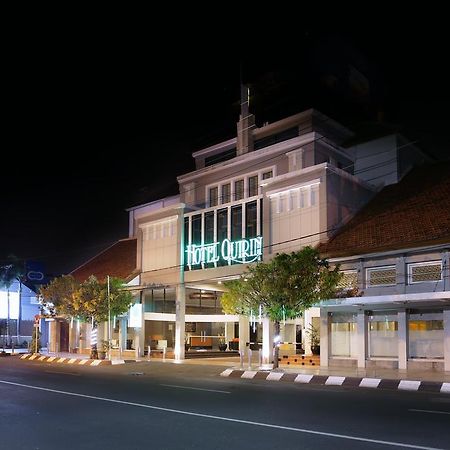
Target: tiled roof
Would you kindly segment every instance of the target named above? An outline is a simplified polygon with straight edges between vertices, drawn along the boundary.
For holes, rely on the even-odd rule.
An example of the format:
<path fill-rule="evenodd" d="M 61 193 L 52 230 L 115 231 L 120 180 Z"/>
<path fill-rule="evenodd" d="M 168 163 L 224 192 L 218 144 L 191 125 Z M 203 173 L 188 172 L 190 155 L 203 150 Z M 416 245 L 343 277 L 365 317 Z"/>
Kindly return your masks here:
<path fill-rule="evenodd" d="M 450 163 L 441 162 L 437 164 L 424 166 L 414 169 L 397 184 L 387 186 L 381 191 L 351 220 L 328 242 L 320 245 L 318 250 L 327 257 L 347 256 L 382 251 L 423 246 L 450 242 Z"/>
<path fill-rule="evenodd" d="M 136 262 L 137 243 L 136 239 L 125 239 L 117 242 L 76 269 L 70 274 L 80 282 L 85 281 L 89 276 L 93 275 L 100 280 L 104 280 L 108 275 L 121 278 L 127 281 L 137 275 Z"/>

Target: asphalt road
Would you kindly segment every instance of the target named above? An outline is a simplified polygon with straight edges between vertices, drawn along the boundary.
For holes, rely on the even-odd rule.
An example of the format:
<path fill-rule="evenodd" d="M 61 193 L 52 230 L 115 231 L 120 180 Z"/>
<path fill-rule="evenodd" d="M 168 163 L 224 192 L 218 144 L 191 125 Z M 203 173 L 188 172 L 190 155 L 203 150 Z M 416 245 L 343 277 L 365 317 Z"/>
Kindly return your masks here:
<path fill-rule="evenodd" d="M 225 368 L 211 365 L 187 365 L 157 362 L 98 367 L 74 366 L 21 361 L 12 357 L 0 359 L 0 449 L 109 449 L 259 449 L 360 449 L 431 448 L 450 449 L 450 396 L 436 393 L 391 391 L 341 387 L 301 385 L 292 383 L 223 378 L 217 375 Z"/>

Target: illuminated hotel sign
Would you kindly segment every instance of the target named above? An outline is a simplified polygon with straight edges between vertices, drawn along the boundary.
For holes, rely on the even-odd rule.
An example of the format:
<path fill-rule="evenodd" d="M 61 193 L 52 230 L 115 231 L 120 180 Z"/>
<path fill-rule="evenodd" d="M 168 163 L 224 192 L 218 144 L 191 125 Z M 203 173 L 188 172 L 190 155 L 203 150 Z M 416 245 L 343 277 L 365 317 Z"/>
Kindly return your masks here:
<path fill-rule="evenodd" d="M 203 263 L 216 263 L 221 259 L 229 262 L 244 263 L 250 263 L 260 259 L 262 254 L 262 236 L 234 241 L 226 239 L 220 242 L 200 245 L 193 244 L 186 246 L 187 261 L 187 265 L 199 265 Z"/>

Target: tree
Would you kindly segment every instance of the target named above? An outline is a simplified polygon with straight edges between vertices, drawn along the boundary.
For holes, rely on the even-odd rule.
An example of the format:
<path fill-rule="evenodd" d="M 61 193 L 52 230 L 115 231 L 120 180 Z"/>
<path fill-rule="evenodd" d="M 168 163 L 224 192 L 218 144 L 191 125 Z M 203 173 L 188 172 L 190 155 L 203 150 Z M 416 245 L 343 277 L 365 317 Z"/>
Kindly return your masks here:
<path fill-rule="evenodd" d="M 7 345 L 11 344 L 10 343 L 10 288 L 12 284 L 16 281 L 20 281 L 25 272 L 24 265 L 18 258 L 13 255 L 9 255 L 6 264 L 0 265 L 0 287 L 6 288 L 7 292 L 7 312 L 6 325 Z"/>
<path fill-rule="evenodd" d="M 338 266 L 331 271 L 327 260 L 321 258 L 317 250 L 308 246 L 299 251 L 290 253 L 278 254 L 269 262 L 261 262 L 249 267 L 240 279 L 224 283 L 229 292 L 224 293 L 221 300 L 224 311 L 231 314 L 256 315 L 261 307 L 263 315 L 274 322 L 274 334 L 279 337 L 281 321 L 300 317 L 305 310 L 316 304 L 323 299 L 333 297 L 338 283 L 341 277 Z M 276 344 L 274 358 L 274 368 L 278 367 L 279 348 Z"/>
<path fill-rule="evenodd" d="M 99 282 L 93 275 L 83 282 L 80 286 L 78 299 L 82 306 L 84 312 L 87 317 L 93 317 L 97 323 L 107 321 L 109 315 L 116 316 L 123 314 L 129 309 L 133 302 L 133 297 L 130 291 L 123 290 L 124 282 L 121 278 L 109 277 L 109 300 L 108 297 L 108 285 L 107 281 Z"/>
<path fill-rule="evenodd" d="M 62 275 L 62 276 L 55 278 L 46 286 L 44 286 L 40 289 L 41 303 L 46 314 L 53 316 L 59 315 L 67 317 L 82 318 L 83 314 L 78 297 L 78 292 L 81 285 L 70 275 Z"/>
<path fill-rule="evenodd" d="M 75 318 L 86 321 L 93 319 L 97 323 L 107 321 L 109 313 L 116 316 L 125 313 L 132 303 L 133 299 L 132 295 L 129 291 L 123 290 L 124 285 L 124 281 L 119 278 L 114 277 L 110 277 L 109 286 L 109 300 L 108 297 L 108 286 L 106 280 L 101 282 L 97 280 L 95 276 L 91 276 L 82 283 L 77 282 L 71 275 L 63 275 L 63 276 L 53 279 L 48 286 L 41 288 L 42 304 L 49 314 L 53 316 L 57 315 L 71 318 Z"/>

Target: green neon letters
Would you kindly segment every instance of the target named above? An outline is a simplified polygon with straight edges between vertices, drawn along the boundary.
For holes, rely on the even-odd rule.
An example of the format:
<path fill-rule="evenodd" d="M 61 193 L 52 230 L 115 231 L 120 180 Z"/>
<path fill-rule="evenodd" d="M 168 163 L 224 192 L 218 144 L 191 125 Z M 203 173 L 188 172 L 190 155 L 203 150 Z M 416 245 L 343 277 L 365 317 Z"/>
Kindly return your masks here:
<path fill-rule="evenodd" d="M 244 263 L 249 263 L 260 259 L 262 254 L 262 236 L 234 241 L 227 239 L 220 242 L 200 245 L 192 244 L 186 246 L 187 265 L 199 265 L 203 263 L 215 263 L 222 259 L 229 262 Z"/>

